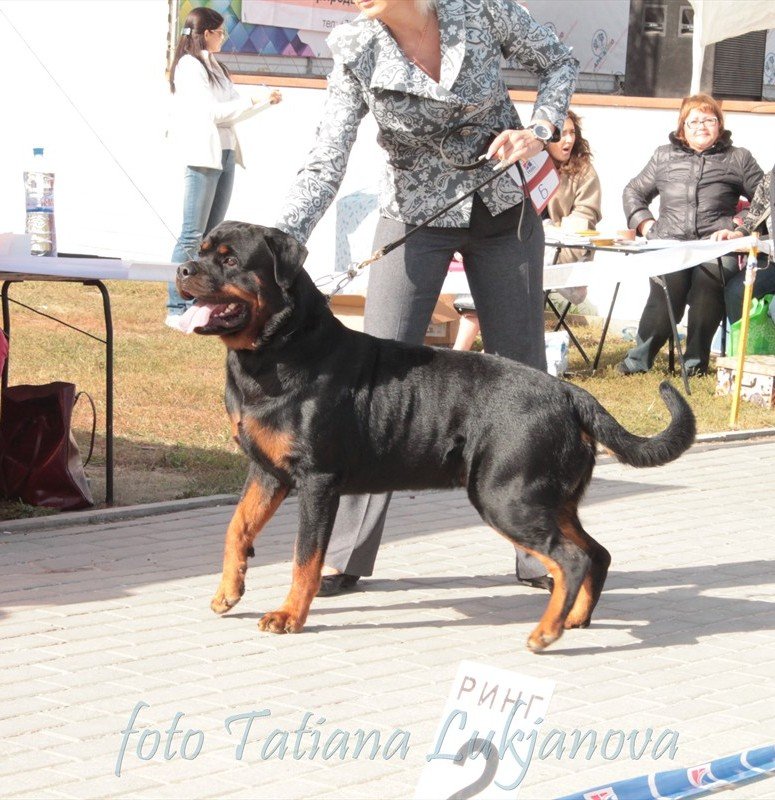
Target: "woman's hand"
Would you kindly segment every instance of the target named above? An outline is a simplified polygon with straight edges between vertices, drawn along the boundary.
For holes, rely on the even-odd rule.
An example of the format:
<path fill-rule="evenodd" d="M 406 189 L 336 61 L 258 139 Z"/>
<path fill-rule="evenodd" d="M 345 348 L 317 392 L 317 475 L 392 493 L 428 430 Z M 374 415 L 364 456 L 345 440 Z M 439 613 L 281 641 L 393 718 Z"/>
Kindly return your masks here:
<path fill-rule="evenodd" d="M 727 229 L 722 229 L 711 234 L 710 239 L 714 241 L 720 241 L 732 239 L 741 238 L 745 235 L 742 231 L 735 231 Z"/>
<path fill-rule="evenodd" d="M 512 164 L 519 160 L 524 160 L 535 156 L 544 149 L 544 143 L 540 140 L 529 130 L 524 129 L 520 130 L 507 129 L 499 134 L 490 145 L 486 155 L 487 159 L 495 158 L 500 160 L 501 165 Z"/>
<path fill-rule="evenodd" d="M 644 237 L 647 237 L 649 232 L 654 226 L 656 224 L 656 220 L 650 219 L 643 222 L 639 225 L 637 230 L 639 234 Z"/>
<path fill-rule="evenodd" d="M 272 105 L 279 103 L 283 99 L 280 90 L 272 90 L 268 97 L 265 95 L 260 95 L 252 97 L 252 105 L 262 105 L 267 102 Z"/>

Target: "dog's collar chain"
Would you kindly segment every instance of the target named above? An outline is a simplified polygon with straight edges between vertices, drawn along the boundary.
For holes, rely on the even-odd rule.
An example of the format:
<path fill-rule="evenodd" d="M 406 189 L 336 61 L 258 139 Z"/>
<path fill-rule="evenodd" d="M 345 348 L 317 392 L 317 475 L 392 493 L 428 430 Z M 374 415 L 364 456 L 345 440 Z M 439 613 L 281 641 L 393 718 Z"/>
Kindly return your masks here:
<path fill-rule="evenodd" d="M 371 264 L 383 257 L 388 250 L 384 248 L 374 252 L 368 259 L 360 262 L 352 262 L 344 273 L 336 273 L 319 278 L 315 282 L 316 287 L 322 290 L 326 286 L 330 283 L 334 283 L 331 289 L 325 296 L 329 303 L 333 297 L 340 292 L 359 275 L 361 271 Z"/>

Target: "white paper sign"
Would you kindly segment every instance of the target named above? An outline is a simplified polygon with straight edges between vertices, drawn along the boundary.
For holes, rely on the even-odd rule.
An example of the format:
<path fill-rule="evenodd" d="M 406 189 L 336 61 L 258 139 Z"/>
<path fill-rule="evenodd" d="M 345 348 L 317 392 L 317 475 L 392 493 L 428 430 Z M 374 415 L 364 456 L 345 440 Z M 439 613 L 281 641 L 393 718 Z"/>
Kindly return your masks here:
<path fill-rule="evenodd" d="M 416 800 L 445 800 L 455 798 L 515 798 L 529 767 L 540 725 L 545 719 L 555 682 L 464 660 L 460 665 L 443 712 L 438 730 L 427 754 L 428 761 L 416 788 Z"/>
<path fill-rule="evenodd" d="M 572 49 L 580 64 L 581 72 L 612 75 L 625 73 L 630 7 L 629 0 L 528 0 L 523 3 L 537 22 L 550 25 L 562 42 Z"/>
<path fill-rule="evenodd" d="M 270 0 L 242 0 L 242 21 L 247 23 L 330 33 L 338 25 L 353 20 L 360 12 L 351 0 Z"/>
<path fill-rule="evenodd" d="M 534 185 L 528 184 L 530 191 L 530 196 L 534 206 L 539 214 L 543 211 L 551 197 L 557 189 L 559 185 L 559 177 L 555 169 L 545 175 L 541 180 Z"/>

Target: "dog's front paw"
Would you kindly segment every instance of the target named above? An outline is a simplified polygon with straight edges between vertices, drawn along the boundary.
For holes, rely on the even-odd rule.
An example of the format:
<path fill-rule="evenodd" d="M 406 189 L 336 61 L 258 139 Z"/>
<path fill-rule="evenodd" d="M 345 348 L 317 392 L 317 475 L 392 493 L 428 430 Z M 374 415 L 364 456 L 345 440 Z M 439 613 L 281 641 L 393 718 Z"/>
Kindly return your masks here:
<path fill-rule="evenodd" d="M 244 582 L 236 586 L 225 586 L 222 582 L 212 599 L 210 606 L 213 612 L 219 614 L 223 614 L 227 612 L 239 602 L 244 591 Z"/>
<path fill-rule="evenodd" d="M 279 634 L 288 633 L 297 633 L 301 631 L 303 627 L 303 621 L 286 611 L 278 610 L 264 615 L 258 623 L 260 630 Z"/>
<path fill-rule="evenodd" d="M 540 626 L 532 632 L 527 641 L 527 645 L 528 649 L 535 653 L 539 653 L 562 636 L 562 629 L 556 634 L 550 632 L 543 629 Z"/>
<path fill-rule="evenodd" d="M 574 615 L 572 610 L 564 622 L 564 629 L 586 628 L 589 627 L 591 621 L 591 617 L 587 615 Z"/>

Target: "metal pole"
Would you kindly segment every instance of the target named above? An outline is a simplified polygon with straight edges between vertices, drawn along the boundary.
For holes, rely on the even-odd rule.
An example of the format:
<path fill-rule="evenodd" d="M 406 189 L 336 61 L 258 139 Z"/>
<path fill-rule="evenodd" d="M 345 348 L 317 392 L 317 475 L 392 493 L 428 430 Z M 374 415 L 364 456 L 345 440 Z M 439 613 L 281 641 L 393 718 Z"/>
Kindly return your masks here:
<path fill-rule="evenodd" d="M 749 330 L 749 319 L 757 262 L 758 246 L 756 238 L 750 249 L 746 265 L 740 334 L 738 346 L 737 368 L 735 378 L 729 424 L 735 427 L 739 413 L 739 405 Z"/>

